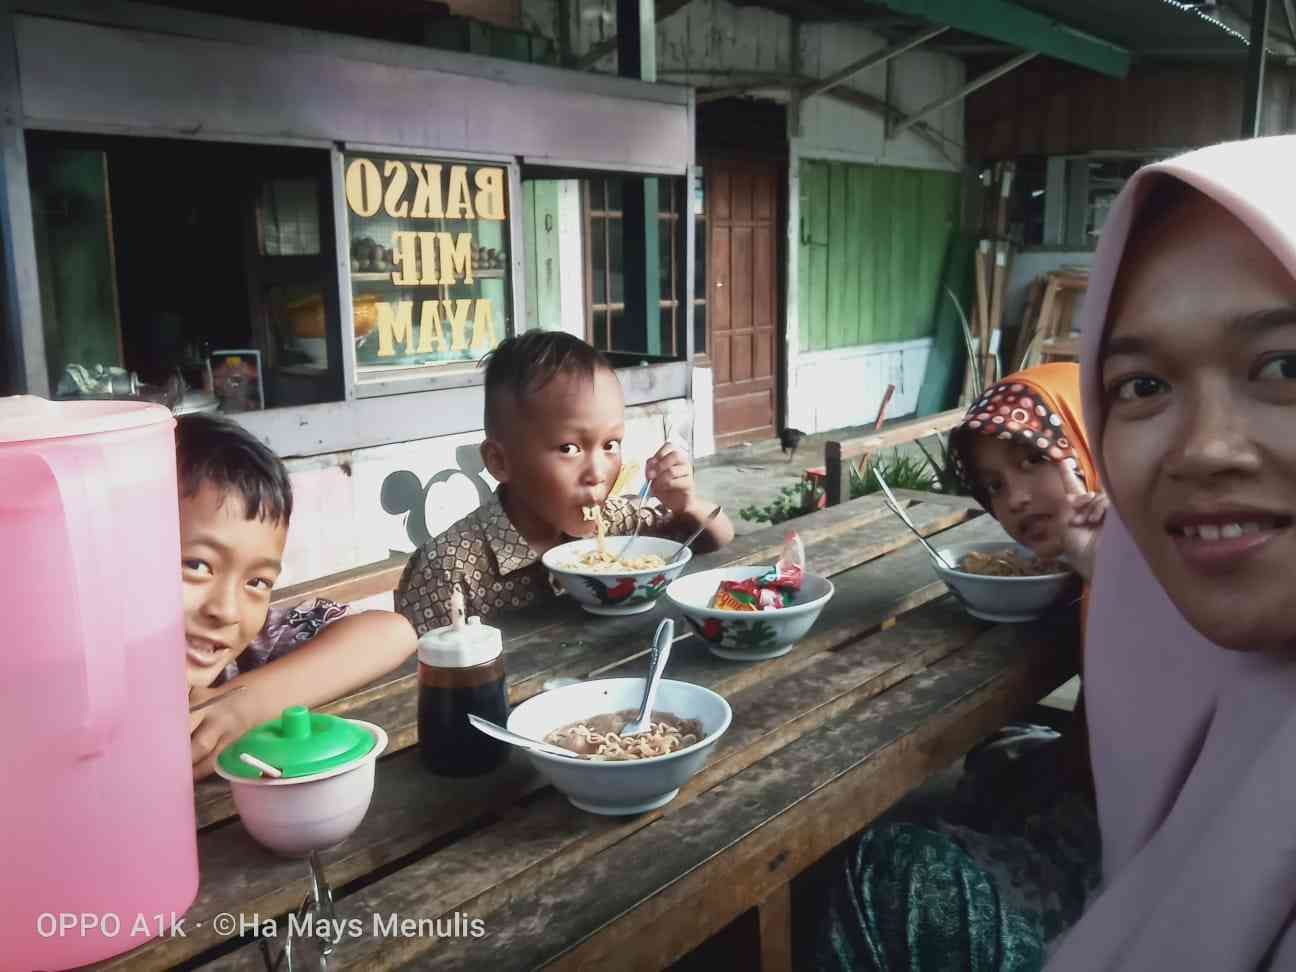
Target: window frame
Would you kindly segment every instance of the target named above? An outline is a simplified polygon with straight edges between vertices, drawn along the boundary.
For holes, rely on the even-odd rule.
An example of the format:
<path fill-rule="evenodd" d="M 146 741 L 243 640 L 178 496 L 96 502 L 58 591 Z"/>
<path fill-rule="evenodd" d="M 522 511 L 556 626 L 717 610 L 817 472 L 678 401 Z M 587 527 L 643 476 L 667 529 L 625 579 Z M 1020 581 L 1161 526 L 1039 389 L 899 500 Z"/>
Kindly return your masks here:
<path fill-rule="evenodd" d="M 603 182 L 604 200 L 608 198 L 607 183 L 612 179 L 631 174 L 601 173 L 580 179 L 584 292 L 585 340 L 606 354 L 617 355 L 644 355 L 611 347 L 611 314 L 625 311 L 624 295 L 620 302 L 611 300 L 610 223 L 624 220 L 624 210 L 594 209 L 591 199 L 591 185 L 597 181 Z M 692 282 L 692 270 L 685 263 L 689 243 L 680 229 L 684 215 L 679 206 L 691 211 L 690 177 L 657 176 L 667 186 L 670 209 L 657 208 L 658 232 L 669 231 L 671 297 L 659 297 L 656 326 L 662 328 L 661 311 L 670 310 L 669 341 L 663 340 L 662 358 L 686 363 L 690 356 L 690 341 L 685 329 L 692 327 L 692 316 L 685 300 L 679 296 Z M 602 221 L 604 238 L 604 302 L 596 303 L 593 299 L 594 268 L 593 251 L 595 221 Z M 595 314 L 606 315 L 606 339 L 601 345 L 596 339 Z M 662 339 L 668 335 L 663 328 Z"/>

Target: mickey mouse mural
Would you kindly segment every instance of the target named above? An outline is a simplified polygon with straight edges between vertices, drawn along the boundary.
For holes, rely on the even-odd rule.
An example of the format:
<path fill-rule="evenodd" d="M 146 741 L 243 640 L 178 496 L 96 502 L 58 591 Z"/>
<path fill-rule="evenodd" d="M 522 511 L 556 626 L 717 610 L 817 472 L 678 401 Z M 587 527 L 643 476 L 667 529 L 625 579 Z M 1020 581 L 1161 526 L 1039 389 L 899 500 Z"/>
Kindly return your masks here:
<path fill-rule="evenodd" d="M 423 484 L 416 473 L 408 470 L 398 470 L 385 477 L 380 490 L 380 502 L 384 511 L 393 516 L 405 516 L 405 533 L 416 549 L 432 538 L 426 519 L 427 497 L 434 486 L 445 483 L 456 476 L 463 476 L 471 482 L 478 493 L 479 505 L 489 502 L 493 491 L 482 477 L 485 467 L 480 455 L 480 448 L 475 445 L 463 445 L 456 448 L 455 455 L 457 467 L 439 471 Z"/>

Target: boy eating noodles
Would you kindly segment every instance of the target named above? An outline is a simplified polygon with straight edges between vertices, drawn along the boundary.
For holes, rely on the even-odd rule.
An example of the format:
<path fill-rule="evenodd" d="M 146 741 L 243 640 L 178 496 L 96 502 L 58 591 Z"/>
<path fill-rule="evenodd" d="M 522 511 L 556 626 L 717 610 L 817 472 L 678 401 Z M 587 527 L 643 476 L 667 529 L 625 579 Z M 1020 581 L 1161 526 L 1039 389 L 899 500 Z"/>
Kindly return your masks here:
<path fill-rule="evenodd" d="M 556 596 L 540 559 L 546 551 L 570 539 L 593 536 L 598 524 L 586 516 L 586 508 L 598 505 L 608 535 L 630 535 L 639 516 L 643 535 L 684 536 L 700 526 L 715 504 L 696 495 L 692 468 L 686 456 L 667 442 L 646 463 L 644 473 L 651 482 L 654 502 L 639 508 L 629 499 L 609 495 L 621 472 L 625 406 L 621 386 L 607 359 L 590 345 L 562 332 L 534 331 L 505 340 L 486 358 L 484 463 L 500 486 L 493 499 L 421 547 L 408 563 L 396 592 L 395 605 L 420 634 L 451 623 L 450 596 L 455 585 L 463 589 L 469 613 L 484 617 Z M 733 526 L 723 513 L 707 525 L 696 544 L 704 550 L 718 549 L 733 539 Z"/>
<path fill-rule="evenodd" d="M 292 490 L 287 471 L 277 456 L 238 425 L 224 418 L 188 414 L 178 419 L 176 431 L 181 555 L 189 701 L 191 706 L 241 687 L 240 691 L 191 715 L 191 748 L 195 780 L 209 775 L 221 750 L 258 724 L 277 717 L 286 705 L 318 706 L 353 691 L 399 666 L 415 649 L 414 633 L 404 618 L 390 612 L 372 611 L 345 617 L 346 607 L 320 600 L 313 609 L 274 613 L 267 625 L 272 590 L 278 578 L 292 510 Z"/>

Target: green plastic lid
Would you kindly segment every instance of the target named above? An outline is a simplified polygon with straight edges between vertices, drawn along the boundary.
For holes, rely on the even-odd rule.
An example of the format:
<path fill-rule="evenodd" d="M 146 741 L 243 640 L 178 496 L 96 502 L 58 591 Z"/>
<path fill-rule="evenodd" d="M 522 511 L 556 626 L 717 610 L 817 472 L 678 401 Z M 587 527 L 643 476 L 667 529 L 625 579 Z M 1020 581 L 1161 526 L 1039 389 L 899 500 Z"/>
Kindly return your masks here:
<path fill-rule="evenodd" d="M 236 777 L 254 779 L 263 776 L 259 769 L 244 762 L 240 756 L 245 753 L 280 770 L 283 778 L 303 777 L 327 771 L 358 760 L 371 751 L 376 742 L 371 732 L 348 720 L 332 715 L 313 713 L 301 705 L 283 709 L 281 716 L 254 728 L 220 754 L 218 761 L 223 770 Z"/>

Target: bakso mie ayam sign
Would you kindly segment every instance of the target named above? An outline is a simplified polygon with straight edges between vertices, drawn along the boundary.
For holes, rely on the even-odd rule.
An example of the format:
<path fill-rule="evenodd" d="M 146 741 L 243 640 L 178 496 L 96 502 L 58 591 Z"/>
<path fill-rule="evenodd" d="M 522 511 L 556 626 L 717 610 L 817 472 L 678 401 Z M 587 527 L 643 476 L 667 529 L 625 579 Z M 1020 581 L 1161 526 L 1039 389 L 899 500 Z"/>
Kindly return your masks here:
<path fill-rule="evenodd" d="M 508 315 L 508 259 L 503 246 L 508 237 L 508 171 L 502 166 L 372 157 L 349 157 L 344 182 L 353 251 L 353 298 L 357 307 L 357 338 L 361 338 L 361 296 L 377 315 L 367 322 L 367 330 L 376 331 L 377 341 L 362 342 L 369 352 L 360 356 L 374 364 L 428 364 L 477 357 L 495 347 L 506 331 Z M 371 240 L 380 256 L 359 266 L 354 253 Z"/>

